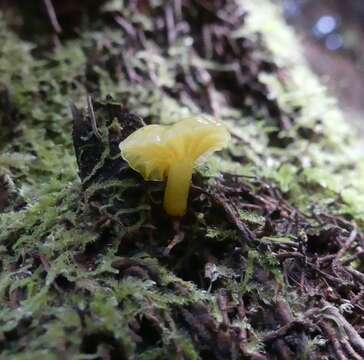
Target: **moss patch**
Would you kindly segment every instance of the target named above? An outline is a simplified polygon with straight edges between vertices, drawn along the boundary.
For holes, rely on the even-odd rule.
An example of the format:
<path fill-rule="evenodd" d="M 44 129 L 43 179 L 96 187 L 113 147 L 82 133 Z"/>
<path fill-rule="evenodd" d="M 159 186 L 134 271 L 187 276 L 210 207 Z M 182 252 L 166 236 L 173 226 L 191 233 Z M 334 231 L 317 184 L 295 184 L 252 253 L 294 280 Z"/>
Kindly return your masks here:
<path fill-rule="evenodd" d="M 334 354 L 332 333 L 341 336 L 337 323 L 352 340 L 361 336 L 362 286 L 363 168 L 354 138 L 338 108 L 303 62 L 294 36 L 283 24 L 275 8 L 267 1 L 230 2 L 217 1 L 164 4 L 150 0 L 136 6 L 134 2 L 107 2 L 91 22 L 86 10 L 82 23 L 71 13 L 61 15 L 79 28 L 75 33 L 66 28 L 59 38 L 61 46 L 55 50 L 46 45 L 51 34 L 34 29 L 35 44 L 23 41 L 21 21 L 28 18 L 24 10 L 14 9 L 20 22 L 16 27 L 0 17 L 0 147 L 0 301 L 0 352 L 3 359 L 223 359 L 254 358 L 327 356 Z M 188 213 L 180 222 L 171 221 L 162 210 L 163 183 L 145 182 L 125 165 L 118 152 L 118 142 L 144 123 L 171 123 L 184 116 L 203 112 L 222 118 L 234 137 L 228 149 L 213 157 L 194 174 Z M 352 345 L 358 356 L 364 356 L 359 340 Z M 86 96 L 91 94 L 94 115 L 86 105 Z"/>

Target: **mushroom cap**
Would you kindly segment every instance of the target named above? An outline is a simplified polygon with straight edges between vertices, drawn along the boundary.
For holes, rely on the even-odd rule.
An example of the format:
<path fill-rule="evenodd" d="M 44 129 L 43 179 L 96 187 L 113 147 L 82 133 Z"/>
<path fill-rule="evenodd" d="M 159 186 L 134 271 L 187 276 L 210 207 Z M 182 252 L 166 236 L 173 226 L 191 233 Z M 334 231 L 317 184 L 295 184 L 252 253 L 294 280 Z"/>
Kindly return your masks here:
<path fill-rule="evenodd" d="M 167 176 L 170 165 L 176 162 L 189 161 L 192 163 L 202 163 L 208 155 L 215 151 L 221 150 L 227 146 L 230 139 L 230 135 L 226 128 L 218 121 L 204 117 L 189 117 L 181 120 L 174 124 L 169 126 L 159 125 L 149 125 L 141 128 L 133 133 L 123 141 L 119 145 L 122 157 L 128 162 L 129 166 L 141 174 L 145 180 L 149 180 L 162 181 Z"/>

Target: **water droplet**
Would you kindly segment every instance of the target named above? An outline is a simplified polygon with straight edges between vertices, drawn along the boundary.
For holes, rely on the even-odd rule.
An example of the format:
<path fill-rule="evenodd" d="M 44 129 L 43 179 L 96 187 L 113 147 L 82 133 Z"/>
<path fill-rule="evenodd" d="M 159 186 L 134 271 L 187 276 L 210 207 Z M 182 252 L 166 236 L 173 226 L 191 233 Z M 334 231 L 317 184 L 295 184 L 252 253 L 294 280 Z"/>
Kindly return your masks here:
<path fill-rule="evenodd" d="M 325 46 L 326 44 L 327 49 L 334 51 L 340 49 L 343 45 L 343 41 L 341 36 L 337 34 L 332 34 L 328 36 L 325 41 Z"/>
<path fill-rule="evenodd" d="M 284 12 L 284 16 L 288 18 L 291 17 L 293 17 L 298 16 L 301 10 L 301 5 L 299 1 L 291 0 L 284 0 L 283 6 Z"/>
<path fill-rule="evenodd" d="M 337 26 L 337 22 L 335 18 L 332 16 L 327 15 L 320 17 L 318 21 L 316 23 L 314 28 L 314 32 L 322 35 L 326 35 L 331 33 L 335 30 Z"/>

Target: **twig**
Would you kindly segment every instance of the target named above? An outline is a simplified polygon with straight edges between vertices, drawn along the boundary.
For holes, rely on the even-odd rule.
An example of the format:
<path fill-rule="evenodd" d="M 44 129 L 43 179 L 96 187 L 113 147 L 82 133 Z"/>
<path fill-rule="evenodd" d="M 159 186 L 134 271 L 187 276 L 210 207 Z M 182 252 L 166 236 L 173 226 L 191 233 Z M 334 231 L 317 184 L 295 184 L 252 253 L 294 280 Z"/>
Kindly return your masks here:
<path fill-rule="evenodd" d="M 275 343 L 276 350 L 278 354 L 278 359 L 283 360 L 294 360 L 297 358 L 292 356 L 294 356 L 294 355 L 287 344 L 285 343 L 283 339 L 277 339 L 277 341 Z"/>
<path fill-rule="evenodd" d="M 135 38 L 136 38 L 136 32 L 132 25 L 128 22 L 121 16 L 119 15 L 115 15 L 114 18 L 115 22 L 119 25 L 121 26 L 121 27 L 130 37 Z"/>
<path fill-rule="evenodd" d="M 173 226 L 176 233 L 172 240 L 167 246 L 164 250 L 163 254 L 164 256 L 168 256 L 173 248 L 184 240 L 185 234 L 184 232 L 180 230 L 180 223 L 178 222 L 174 222 Z"/>
<path fill-rule="evenodd" d="M 197 186 L 193 186 L 193 188 L 202 192 L 209 196 L 212 201 L 217 205 L 223 208 L 224 211 L 227 216 L 228 220 L 237 227 L 244 237 L 248 242 L 252 242 L 256 241 L 255 236 L 237 215 L 235 210 L 232 205 L 228 201 L 224 195 L 220 193 L 212 193 L 202 188 Z"/>
<path fill-rule="evenodd" d="M 268 360 L 268 359 L 265 355 L 255 352 L 250 351 L 246 349 L 245 348 L 244 344 L 240 344 L 240 349 L 243 355 L 247 358 L 251 360 Z"/>
<path fill-rule="evenodd" d="M 317 326 L 311 322 L 311 318 L 313 318 L 320 313 L 322 309 L 315 307 L 311 308 L 302 315 L 302 319 L 293 319 L 289 308 L 287 304 L 281 303 L 284 306 L 278 306 L 280 317 L 283 319 L 289 320 L 289 322 L 278 329 L 269 333 L 264 336 L 262 340 L 267 343 L 270 343 L 274 341 L 277 341 L 278 348 L 281 353 L 286 345 L 281 338 L 287 335 L 292 331 L 297 331 L 301 339 L 301 351 L 307 352 L 307 337 L 305 334 L 304 329 L 309 327 L 313 327 Z"/>
<path fill-rule="evenodd" d="M 345 269 L 351 274 L 359 281 L 363 284 L 364 284 L 364 275 L 363 273 L 356 270 L 351 267 L 346 267 Z"/>
<path fill-rule="evenodd" d="M 349 360 L 344 353 L 335 330 L 328 322 L 324 321 L 322 321 L 320 325 L 324 333 L 330 342 L 331 343 L 336 355 L 339 360 Z"/>
<path fill-rule="evenodd" d="M 48 14 L 49 19 L 51 23 L 53 29 L 56 34 L 60 34 L 62 31 L 62 29 L 58 21 L 55 10 L 53 4 L 51 0 L 43 0 Z"/>
<path fill-rule="evenodd" d="M 168 42 L 170 46 L 175 42 L 176 36 L 175 22 L 174 18 L 173 7 L 170 5 L 166 5 L 165 8 L 165 20 L 166 28 L 167 32 Z"/>
<path fill-rule="evenodd" d="M 295 257 L 296 257 L 300 258 L 305 259 L 305 256 L 302 254 L 298 252 L 286 252 L 282 253 L 279 253 L 274 256 L 280 260 L 284 260 L 288 258 Z"/>
<path fill-rule="evenodd" d="M 354 296 L 351 300 L 351 304 L 354 305 L 360 300 L 363 298 L 364 294 L 364 288 L 362 288 L 357 295 Z"/>
<path fill-rule="evenodd" d="M 359 352 L 361 356 L 364 356 L 364 340 L 358 333 L 355 329 L 345 318 L 336 308 L 330 305 L 329 305 L 325 312 L 327 312 L 331 315 L 335 317 L 341 324 L 345 330 L 349 338 L 350 342 L 356 350 L 357 351 Z"/>
<path fill-rule="evenodd" d="M 228 304 L 227 306 L 228 300 L 226 295 L 222 290 L 217 297 L 217 300 L 220 311 L 222 315 L 223 321 L 223 323 L 227 326 L 231 325 L 230 324 L 230 322 L 228 314 Z"/>
<path fill-rule="evenodd" d="M 242 298 L 240 298 L 239 303 L 239 304 L 237 307 L 237 314 L 241 322 L 246 320 L 246 313 L 244 301 Z M 247 342 L 247 335 L 248 337 L 247 331 L 243 326 L 240 330 L 240 338 L 242 342 Z"/>
<path fill-rule="evenodd" d="M 91 120 L 91 124 L 93 132 L 98 139 L 101 140 L 101 135 L 97 127 L 96 119 L 93 107 L 92 100 L 91 96 L 89 94 L 87 97 L 87 105 Z"/>
<path fill-rule="evenodd" d="M 263 341 L 266 342 L 271 342 L 286 335 L 291 331 L 294 330 L 301 330 L 307 325 L 304 321 L 300 320 L 294 320 L 288 323 L 289 324 L 284 325 L 278 329 L 267 334 L 263 337 Z"/>
<path fill-rule="evenodd" d="M 364 248 L 364 236 L 362 232 L 358 234 L 358 241 L 361 247 Z"/>
<path fill-rule="evenodd" d="M 341 259 L 346 252 L 350 247 L 352 243 L 353 243 L 357 236 L 357 230 L 354 226 L 353 229 L 350 234 L 350 235 L 343 245 L 341 247 L 332 261 L 331 266 L 332 270 L 335 275 L 338 275 L 338 271 L 341 270 L 339 269 L 344 270 L 344 269 L 341 264 Z"/>
<path fill-rule="evenodd" d="M 304 329 L 310 325 L 310 322 L 304 321 L 318 312 L 313 310 L 304 315 L 304 320 L 294 319 L 293 315 L 288 303 L 281 300 L 276 303 L 276 312 L 280 319 L 283 324 L 280 328 L 266 335 L 262 340 L 266 342 L 271 342 L 277 340 L 276 344 L 280 350 L 281 353 L 286 345 L 281 337 L 283 337 L 292 331 L 296 331 L 297 335 L 300 340 L 301 350 L 307 349 L 307 338 L 305 334 Z"/>
<path fill-rule="evenodd" d="M 181 19 L 183 15 L 182 14 L 182 0 L 174 0 L 173 2 L 175 15 L 178 20 L 182 20 Z"/>
<path fill-rule="evenodd" d="M 321 217 L 326 218 L 326 222 L 328 220 L 332 222 L 336 225 L 338 225 L 343 228 L 352 230 L 353 228 L 353 224 L 349 221 L 343 218 L 328 214 L 321 214 Z"/>
<path fill-rule="evenodd" d="M 202 30 L 203 41 L 204 43 L 205 56 L 207 59 L 211 59 L 212 57 L 213 51 L 211 34 L 211 30 L 209 25 L 205 25 Z"/>
<path fill-rule="evenodd" d="M 361 250 L 351 256 L 342 261 L 342 264 L 345 266 L 349 265 L 352 262 L 359 259 L 359 260 L 362 259 L 362 258 L 364 254 L 364 250 Z"/>
<path fill-rule="evenodd" d="M 346 353 L 350 355 L 350 359 L 355 360 L 361 360 L 363 359 L 353 348 L 350 343 L 347 339 L 345 339 L 339 340 L 346 351 Z"/>
<path fill-rule="evenodd" d="M 222 206 L 228 218 L 240 231 L 243 235 L 247 241 L 251 242 L 255 240 L 255 236 L 248 228 L 236 215 L 233 206 L 229 203 L 228 202 L 224 195 L 218 194 L 210 194 L 211 198 L 213 199 L 215 203 Z"/>
<path fill-rule="evenodd" d="M 334 263 L 338 263 L 345 253 L 350 247 L 351 245 L 355 240 L 357 236 L 358 232 L 356 227 L 354 227 L 347 240 L 343 246 L 341 248 L 337 254 L 333 261 Z"/>
<path fill-rule="evenodd" d="M 334 283 L 342 285 L 343 284 L 343 280 L 339 278 L 333 276 L 323 271 L 316 265 L 306 260 L 306 257 L 302 254 L 298 252 L 290 252 L 288 253 L 278 254 L 275 256 L 281 259 L 285 259 L 290 257 L 294 257 L 299 258 L 303 260 L 305 260 L 305 264 L 308 265 L 315 271 L 322 275 L 328 280 Z M 364 275 L 358 272 L 356 272 L 363 276 L 363 282 L 364 280 Z M 357 270 L 351 269 L 355 272 Z M 348 270 L 350 273 L 349 269 Z"/>

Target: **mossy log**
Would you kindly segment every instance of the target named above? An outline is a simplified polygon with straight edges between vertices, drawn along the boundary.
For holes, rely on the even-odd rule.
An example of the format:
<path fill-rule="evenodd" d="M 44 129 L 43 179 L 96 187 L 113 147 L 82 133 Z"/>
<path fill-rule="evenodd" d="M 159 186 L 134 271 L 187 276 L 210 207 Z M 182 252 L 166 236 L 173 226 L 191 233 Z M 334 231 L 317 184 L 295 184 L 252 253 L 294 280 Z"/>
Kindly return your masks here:
<path fill-rule="evenodd" d="M 284 23 L 276 7 L 266 0 L 129 1 L 102 1 L 93 7 L 88 2 L 48 1 L 21 6 L 21 1 L 4 2 L 0 23 L 0 359 L 224 359 L 362 359 L 364 355 L 364 230 L 364 166 L 354 133 L 332 98 L 304 63 L 296 37 Z M 221 118 L 233 136 L 229 148 L 214 156 L 194 172 L 187 215 L 178 221 L 166 215 L 162 206 L 164 183 L 145 181 L 123 161 L 117 145 L 138 127 L 153 123 L 170 124 L 185 116 L 203 113 Z"/>

